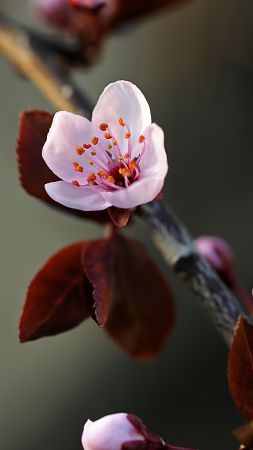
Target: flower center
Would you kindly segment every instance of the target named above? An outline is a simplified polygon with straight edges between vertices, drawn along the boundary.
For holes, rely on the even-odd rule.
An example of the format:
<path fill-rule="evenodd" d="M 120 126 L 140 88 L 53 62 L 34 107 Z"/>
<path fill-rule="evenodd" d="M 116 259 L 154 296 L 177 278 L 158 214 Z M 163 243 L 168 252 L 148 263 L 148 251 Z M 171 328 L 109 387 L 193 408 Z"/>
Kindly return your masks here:
<path fill-rule="evenodd" d="M 139 136 L 138 142 L 134 144 L 130 129 L 126 122 L 120 117 L 118 121 L 119 126 L 124 128 L 124 138 L 127 142 L 127 152 L 123 152 L 114 136 L 107 123 L 101 123 L 99 127 L 100 131 L 103 132 L 103 140 L 96 136 L 92 137 L 89 143 L 85 143 L 81 146 L 76 148 L 75 153 L 80 157 L 78 162 L 73 160 L 73 171 L 83 173 L 84 177 L 84 186 L 87 182 L 89 185 L 100 186 L 109 191 L 126 188 L 138 179 L 140 175 L 140 168 L 139 164 L 145 150 L 145 138 L 143 135 Z M 83 184 L 73 179 L 72 184 L 78 187 Z M 133 156 L 133 145 L 137 146 L 137 154 Z"/>

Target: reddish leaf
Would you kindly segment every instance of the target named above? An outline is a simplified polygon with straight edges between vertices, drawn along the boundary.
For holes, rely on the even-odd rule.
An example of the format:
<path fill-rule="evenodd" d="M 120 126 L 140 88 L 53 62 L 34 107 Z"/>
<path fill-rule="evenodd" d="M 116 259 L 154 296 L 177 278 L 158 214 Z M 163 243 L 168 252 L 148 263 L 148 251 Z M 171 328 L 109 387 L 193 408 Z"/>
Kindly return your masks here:
<path fill-rule="evenodd" d="M 23 342 L 57 334 L 75 327 L 90 315 L 90 306 L 92 302 L 92 293 L 91 286 L 83 272 L 81 264 L 81 253 L 87 244 L 83 242 L 62 249 L 52 257 L 34 278 L 29 288 L 26 301 L 20 322 L 20 341 Z"/>
<path fill-rule="evenodd" d="M 253 326 L 247 322 L 245 318 L 241 316 L 238 320 L 234 336 L 229 355 L 228 364 L 228 381 L 231 394 L 237 407 L 244 416 L 249 419 L 253 419 L 253 362 L 252 358 L 253 352 Z"/>
<path fill-rule="evenodd" d="M 250 422 L 236 429 L 233 433 L 240 443 L 244 445 L 245 446 L 247 447 L 242 447 L 242 448 L 246 449 L 253 449 L 253 422 Z"/>
<path fill-rule="evenodd" d="M 95 308 L 96 318 L 100 325 L 105 324 L 105 329 L 114 340 L 130 355 L 140 359 L 150 359 L 156 356 L 163 348 L 166 338 L 170 332 L 174 322 L 175 310 L 172 293 L 167 283 L 162 276 L 153 261 L 139 242 L 122 236 L 115 235 L 110 238 L 90 243 L 83 255 L 83 262 L 84 270 L 94 288 Z"/>
<path fill-rule="evenodd" d="M 47 194 L 44 187 L 46 183 L 59 180 L 47 166 L 42 157 L 42 149 L 47 137 L 53 118 L 53 114 L 43 111 L 24 111 L 21 115 L 17 150 L 18 158 L 21 184 L 26 191 L 31 195 L 63 211 L 88 219 L 104 222 L 108 222 L 108 216 L 105 211 L 97 212 L 84 212 L 65 207 L 54 201 Z"/>
<path fill-rule="evenodd" d="M 116 227 L 117 226 L 119 228 L 124 228 L 128 223 L 130 219 L 131 215 L 131 210 L 129 209 L 123 209 L 114 207 L 110 207 L 109 209 L 108 207 L 108 212 L 112 221 Z"/>
<path fill-rule="evenodd" d="M 113 258 L 111 244 L 111 239 L 102 239 L 100 240 L 92 241 L 84 250 L 82 256 L 82 262 L 85 274 L 89 280 L 93 287 L 94 307 L 95 319 L 100 326 L 104 326 L 108 318 L 110 302 L 112 295 L 112 288 L 111 277 L 113 269 Z"/>

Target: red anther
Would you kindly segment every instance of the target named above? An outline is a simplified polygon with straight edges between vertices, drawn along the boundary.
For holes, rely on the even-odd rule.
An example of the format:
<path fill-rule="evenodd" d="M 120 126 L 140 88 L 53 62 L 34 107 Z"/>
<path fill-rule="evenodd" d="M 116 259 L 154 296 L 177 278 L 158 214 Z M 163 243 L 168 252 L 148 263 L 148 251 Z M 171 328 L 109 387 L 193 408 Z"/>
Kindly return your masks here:
<path fill-rule="evenodd" d="M 96 180 L 96 175 L 93 173 L 91 173 L 87 178 L 87 182 L 90 184 L 95 184 Z"/>
<path fill-rule="evenodd" d="M 82 154 L 83 156 L 84 151 L 85 150 L 81 147 L 77 147 L 76 149 L 76 153 L 81 156 Z"/>
<path fill-rule="evenodd" d="M 99 138 L 95 136 L 91 139 L 91 143 L 94 145 L 97 145 L 99 141 Z"/>
<path fill-rule="evenodd" d="M 108 124 L 104 123 L 101 123 L 99 127 L 101 131 L 106 131 L 108 128 Z"/>
<path fill-rule="evenodd" d="M 73 180 L 72 183 L 72 185 L 79 187 L 80 187 L 80 183 L 76 180 Z"/>

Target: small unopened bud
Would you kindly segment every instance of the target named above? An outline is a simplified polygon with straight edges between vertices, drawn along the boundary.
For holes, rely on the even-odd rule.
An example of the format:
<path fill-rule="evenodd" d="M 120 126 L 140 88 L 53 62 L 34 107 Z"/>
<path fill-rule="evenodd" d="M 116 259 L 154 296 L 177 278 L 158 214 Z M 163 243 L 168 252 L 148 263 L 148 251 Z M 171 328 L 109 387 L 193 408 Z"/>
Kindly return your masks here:
<path fill-rule="evenodd" d="M 38 17 L 51 26 L 64 29 L 64 28 L 68 28 L 71 22 L 72 14 L 72 9 L 69 0 L 32 0 L 32 6 L 34 10 Z"/>
<path fill-rule="evenodd" d="M 121 450 L 124 443 L 131 441 L 144 441 L 144 438 L 140 431 L 136 429 L 129 419 L 129 415 L 124 413 L 117 414 L 109 415 L 93 422 L 89 420 L 85 424 L 82 437 L 82 444 L 85 450 Z"/>
<path fill-rule="evenodd" d="M 84 450 L 146 450 L 150 449 L 155 450 L 194 450 L 167 445 L 159 436 L 149 432 L 142 422 L 138 417 L 124 413 L 120 413 L 118 414 L 108 415 L 94 422 L 88 420 L 84 427 L 82 438 L 82 443 Z"/>
<path fill-rule="evenodd" d="M 230 246 L 223 240 L 217 237 L 211 236 L 202 236 L 194 240 L 198 250 L 207 261 L 214 269 L 220 277 L 225 284 L 233 291 L 253 316 L 253 302 L 251 298 L 247 295 L 237 275 L 235 267 L 234 256 L 233 252 Z"/>
<path fill-rule="evenodd" d="M 225 283 L 230 287 L 232 287 L 234 283 L 234 257 L 233 252 L 229 245 L 223 240 L 217 237 L 211 236 L 202 236 L 194 240 L 198 250 L 202 255 L 208 262 L 216 271 L 220 276 Z"/>

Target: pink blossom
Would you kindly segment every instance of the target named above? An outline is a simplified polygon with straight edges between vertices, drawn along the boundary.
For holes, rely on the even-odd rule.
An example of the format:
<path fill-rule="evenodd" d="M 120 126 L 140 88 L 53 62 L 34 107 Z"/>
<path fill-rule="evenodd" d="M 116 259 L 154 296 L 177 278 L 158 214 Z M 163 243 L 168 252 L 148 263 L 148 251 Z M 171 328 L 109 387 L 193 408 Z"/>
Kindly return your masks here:
<path fill-rule="evenodd" d="M 82 438 L 82 443 L 84 450 L 164 450 L 195 450 L 193 449 L 177 447 L 165 443 L 161 437 L 150 432 L 149 431 L 138 417 L 124 413 L 120 413 L 118 414 L 108 415 L 94 422 L 88 420 L 84 427 Z"/>
<path fill-rule="evenodd" d="M 164 146 L 164 135 L 162 129 L 157 125 L 151 122 L 151 115 L 149 106 L 143 94 L 134 84 L 126 81 L 118 81 L 106 87 L 94 109 L 91 122 L 87 119 L 81 116 L 66 112 L 60 112 L 56 113 L 45 144 L 43 150 L 43 157 L 48 166 L 62 181 L 45 184 L 45 189 L 50 197 L 64 206 L 85 211 L 102 210 L 112 206 L 127 209 L 152 201 L 161 191 L 168 168 L 166 154 Z"/>
<path fill-rule="evenodd" d="M 34 10 L 39 17 L 43 20 L 50 25 L 55 26 L 61 28 L 66 28 L 70 25 L 72 13 L 70 2 L 69 0 L 32 0 L 32 5 Z"/>

